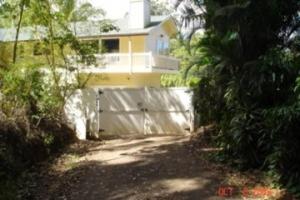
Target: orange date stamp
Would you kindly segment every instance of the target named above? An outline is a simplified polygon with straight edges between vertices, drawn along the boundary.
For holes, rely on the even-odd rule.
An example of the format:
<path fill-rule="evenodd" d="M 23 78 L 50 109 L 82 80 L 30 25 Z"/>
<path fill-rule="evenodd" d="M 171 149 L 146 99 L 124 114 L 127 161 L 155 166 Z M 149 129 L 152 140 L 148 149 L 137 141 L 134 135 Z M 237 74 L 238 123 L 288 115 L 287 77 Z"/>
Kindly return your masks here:
<path fill-rule="evenodd" d="M 241 189 L 236 187 L 228 186 L 223 186 L 218 188 L 218 192 L 217 193 L 219 197 L 228 198 L 230 198 L 236 196 L 241 196 L 247 198 L 256 198 L 269 197 L 273 196 L 273 190 L 269 188 L 263 187 L 256 187 L 254 188 L 244 187 Z"/>

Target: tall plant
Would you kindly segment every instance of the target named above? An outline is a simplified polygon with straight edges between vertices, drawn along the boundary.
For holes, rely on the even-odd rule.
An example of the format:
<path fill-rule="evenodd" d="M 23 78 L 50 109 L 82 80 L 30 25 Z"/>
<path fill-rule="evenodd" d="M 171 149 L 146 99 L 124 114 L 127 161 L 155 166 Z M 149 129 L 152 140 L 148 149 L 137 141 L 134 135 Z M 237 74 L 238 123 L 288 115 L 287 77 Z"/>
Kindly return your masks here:
<path fill-rule="evenodd" d="M 30 0 L 21 0 L 19 4 L 19 11 L 20 9 L 17 25 L 16 30 L 16 34 L 14 43 L 13 54 L 13 63 L 17 62 L 16 61 L 17 53 L 18 42 L 19 36 L 21 25 L 23 18 L 24 11 L 26 6 L 28 6 L 30 2 Z"/>
<path fill-rule="evenodd" d="M 300 3 L 296 0 L 287 1 L 279 0 L 250 1 L 244 0 L 235 1 L 211 0 L 204 1 L 206 9 L 204 16 L 206 32 L 204 37 L 199 43 L 203 50 L 203 58 L 211 60 L 207 67 L 208 73 L 202 78 L 196 91 L 195 106 L 201 117 L 201 124 L 215 122 L 219 129 L 219 137 L 217 141 L 224 151 L 219 158 L 230 160 L 235 164 L 243 168 L 260 167 L 276 172 L 280 180 L 300 191 L 300 186 L 295 180 L 299 179 L 300 167 L 297 163 L 299 158 L 294 152 L 299 151 L 300 142 L 296 133 L 300 131 L 299 120 L 299 101 L 296 86 L 300 70 L 299 59 L 299 47 L 295 30 L 299 29 L 299 17 Z M 287 157 L 293 161 L 287 162 Z M 293 172 L 287 173 L 291 168 Z"/>
<path fill-rule="evenodd" d="M 38 39 L 41 49 L 41 54 L 45 57 L 46 63 L 30 65 L 20 65 L 17 62 L 15 65 L 4 70 L 1 74 L 3 80 L 10 77 L 10 74 L 24 74 L 29 73 L 30 75 L 33 68 L 35 70 L 39 68 L 40 74 L 45 79 L 35 79 L 32 81 L 39 80 L 43 80 L 49 83 L 41 88 L 46 91 L 42 94 L 52 94 L 49 96 L 43 96 L 46 98 L 30 98 L 42 102 L 38 102 L 39 105 L 46 105 L 41 101 L 51 102 L 48 104 L 56 107 L 51 111 L 59 111 L 54 114 L 58 117 L 62 114 L 64 104 L 66 100 L 76 89 L 84 87 L 89 77 L 81 76 L 79 68 L 71 62 L 67 54 L 76 55 L 77 60 L 83 64 L 91 64 L 91 62 L 95 62 L 94 51 L 89 45 L 83 44 L 76 37 L 71 29 L 72 27 L 70 24 L 73 20 L 88 19 L 88 13 L 83 12 L 83 16 L 79 16 L 80 12 L 75 15 L 79 18 L 74 19 L 74 13 L 78 11 L 74 0 L 63 1 L 59 0 L 47 0 L 39 1 L 31 0 L 24 14 L 26 20 L 31 19 L 30 26 L 36 26 L 38 31 L 42 31 L 42 37 Z M 16 101 L 21 102 L 17 95 L 12 92 L 7 93 L 6 91 L 17 88 L 18 87 L 11 88 L 13 87 L 6 82 L 2 82 L 0 86 L 2 93 L 13 98 L 15 97 Z M 114 27 L 106 21 L 102 21 L 98 23 L 106 26 L 106 32 L 116 27 Z M 88 6 L 89 11 L 93 10 L 96 12 L 90 13 L 93 18 L 98 10 Z M 103 17 L 103 13 L 101 11 L 98 16 Z M 49 97 L 54 97 L 52 102 Z M 39 81 L 36 85 L 42 85 Z M 84 4 L 85 9 L 88 4 Z M 45 110 L 41 107 L 40 111 Z M 29 104 L 30 104 L 29 98 L 27 99 Z M 47 108 L 46 110 L 50 111 L 52 110 Z M 48 113 L 39 113 L 43 115 Z M 82 6 L 78 9 L 81 10 Z M 57 102 L 52 104 L 53 101 Z M 33 108 L 32 106 L 27 108 Z M 61 109 L 55 109 L 59 107 Z"/>

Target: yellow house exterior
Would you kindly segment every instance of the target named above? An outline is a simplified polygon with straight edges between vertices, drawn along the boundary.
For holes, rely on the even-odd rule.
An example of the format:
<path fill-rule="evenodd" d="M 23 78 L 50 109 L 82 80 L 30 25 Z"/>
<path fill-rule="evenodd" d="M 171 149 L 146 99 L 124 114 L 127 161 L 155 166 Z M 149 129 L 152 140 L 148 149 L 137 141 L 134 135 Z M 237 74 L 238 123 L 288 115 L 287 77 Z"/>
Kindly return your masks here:
<path fill-rule="evenodd" d="M 132 52 L 135 53 L 140 53 L 145 52 L 146 41 L 146 37 L 143 35 L 139 35 L 135 36 L 130 36 L 126 37 L 126 36 L 119 37 L 120 41 L 120 53 L 129 53 L 129 49 L 128 45 L 130 40 L 131 40 L 132 46 Z"/>
<path fill-rule="evenodd" d="M 47 60 L 45 56 L 41 53 L 35 51 L 40 51 L 40 45 L 42 45 L 42 43 L 35 40 L 20 40 L 19 42 L 18 40 L 17 62 L 19 66 L 34 65 L 40 65 L 47 64 Z M 10 63 L 8 62 L 12 60 L 13 54 L 13 50 L 14 42 L 12 41 L 6 41 L 1 43 L 0 44 L 0 51 L 1 59 L 6 63 Z M 59 53 L 55 52 L 58 58 Z M 39 46 L 39 49 L 35 48 Z M 56 50 L 58 49 L 57 47 Z"/>
<path fill-rule="evenodd" d="M 179 61 L 168 56 L 169 38 L 176 33 L 176 26 L 171 18 L 166 17 L 164 18 L 159 18 L 154 25 L 130 30 L 124 33 L 122 31 L 102 34 L 101 37 L 87 37 L 83 40 L 97 40 L 101 43 L 101 41 L 118 40 L 118 49 L 114 52 L 109 52 L 100 57 L 105 60 L 107 60 L 104 68 L 91 67 L 82 71 L 83 73 L 91 75 L 87 84 L 88 87 L 108 86 L 115 87 L 160 87 L 161 75 L 167 73 L 178 73 Z"/>
<path fill-rule="evenodd" d="M 91 22 L 78 22 L 75 24 L 71 24 L 71 29 L 78 38 L 83 41 L 91 41 L 99 44 L 99 50 L 105 45 L 106 51 L 104 54 L 99 53 L 95 55 L 97 61 L 95 65 L 91 66 L 79 66 L 82 76 L 90 76 L 86 86 L 90 87 L 160 87 L 161 74 L 178 73 L 179 61 L 168 56 L 169 42 L 169 38 L 176 33 L 176 27 L 171 17 L 155 16 L 150 16 L 150 0 L 129 0 L 131 8 L 128 15 L 124 19 L 116 20 L 114 25 L 120 29 L 105 33 L 101 33 L 97 23 Z M 18 47 L 18 56 L 17 61 L 22 64 L 47 63 L 45 55 L 40 54 L 36 48 L 41 44 L 38 41 L 42 38 L 35 38 L 34 28 L 26 27 L 21 29 Z M 0 30 L 0 41 L 1 49 L 5 51 L 7 58 L 11 58 L 14 38 L 15 34 L 15 30 Z"/>
<path fill-rule="evenodd" d="M 161 74 L 157 73 L 128 74 L 124 73 L 104 74 L 98 73 L 100 74 L 92 74 L 89 79 L 87 83 L 87 87 L 95 87 L 100 85 L 103 86 L 110 86 L 115 87 L 119 86 L 130 87 L 142 87 L 146 86 L 151 87 L 160 87 Z M 142 53 L 146 51 L 146 35 L 134 35 L 132 36 L 110 37 L 104 39 L 119 39 L 120 43 L 120 53 L 127 54 L 130 52 L 128 44 L 131 42 L 132 48 L 132 53 Z"/>
<path fill-rule="evenodd" d="M 130 4 L 129 13 L 124 18 L 112 21 L 118 29 L 106 33 L 101 32 L 101 23 L 94 21 L 76 22 L 69 24 L 69 29 L 82 43 L 89 44 L 93 49 L 95 60 L 92 64 L 77 62 L 78 56 L 66 48 L 64 53 L 69 65 L 78 70 L 57 69 L 67 81 L 73 81 L 78 74 L 86 81 L 86 88 L 77 90 L 67 100 L 64 109 L 66 118 L 79 139 L 85 139 L 89 136 L 98 136 L 106 134 L 126 135 L 131 134 L 181 134 L 193 129 L 193 120 L 192 95 L 188 88 L 161 88 L 161 75 L 179 73 L 179 60 L 169 56 L 169 38 L 176 33 L 176 26 L 172 18 L 167 16 L 150 16 L 150 0 L 128 0 Z M 46 31 L 44 27 L 23 27 L 20 31 L 18 47 L 18 66 L 23 63 L 25 67 L 29 64 L 42 66 L 47 64 L 46 54 L 48 50 L 41 46 Z M 0 29 L 0 52 L 6 60 L 12 58 L 12 51 L 16 33 L 16 29 Z M 59 59 L 59 48 L 55 47 L 56 61 L 64 63 Z"/>

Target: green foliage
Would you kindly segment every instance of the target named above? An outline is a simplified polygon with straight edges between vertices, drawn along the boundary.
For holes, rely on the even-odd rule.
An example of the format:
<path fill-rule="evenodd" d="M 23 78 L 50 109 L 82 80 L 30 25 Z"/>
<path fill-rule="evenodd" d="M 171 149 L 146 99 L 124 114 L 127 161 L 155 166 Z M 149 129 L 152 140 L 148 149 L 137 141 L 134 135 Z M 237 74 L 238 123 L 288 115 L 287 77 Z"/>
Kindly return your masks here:
<path fill-rule="evenodd" d="M 12 21 L 16 19 L 16 14 L 12 12 L 16 11 L 16 9 L 18 9 L 17 2 L 3 1 L 0 5 L 0 28 L 7 27 L 13 26 L 12 25 Z"/>
<path fill-rule="evenodd" d="M 14 182 L 12 181 L 1 181 L 0 179 L 0 200 L 16 200 L 17 198 L 15 194 L 17 190 Z"/>
<path fill-rule="evenodd" d="M 166 3 L 164 2 L 162 2 L 158 0 L 151 0 L 151 15 L 159 15 L 157 16 L 164 15 L 169 15 L 171 12 L 172 11 L 168 8 Z"/>
<path fill-rule="evenodd" d="M 94 8 L 89 4 L 83 4 L 77 8 L 75 0 L 61 1 L 62 0 L 49 1 L 21 0 L 17 2 L 6 0 L 0 7 L 4 14 L 8 14 L 13 11 L 19 11 L 21 6 L 24 11 L 24 23 L 21 23 L 21 13 L 17 12 L 16 15 L 19 15 L 18 28 L 22 25 L 39 26 L 43 26 L 46 32 L 44 37 L 39 40 L 35 45 L 34 54 L 38 54 L 39 59 L 30 57 L 26 58 L 20 58 L 13 66 L 2 57 L 0 65 L 4 68 L 1 73 L 2 78 L 0 88 L 4 97 L 1 103 L 5 113 L 12 117 L 14 111 L 19 109 L 27 111 L 26 115 L 31 118 L 39 119 L 44 116 L 51 117 L 61 117 L 63 110 L 64 103 L 75 90 L 84 86 L 89 76 L 83 79 L 79 72 L 78 63 L 90 65 L 96 62 L 94 54 L 100 51 L 91 44 L 81 43 L 74 35 L 70 28 L 70 22 L 75 22 L 78 20 L 88 20 L 90 17 L 99 19 L 104 17 L 104 11 Z M 106 20 L 101 20 L 98 25 L 105 31 L 110 31 L 116 28 Z M 16 40 L 14 47 L 14 52 L 20 52 L 15 50 L 18 44 Z M 67 57 L 70 55 L 76 55 L 73 60 Z M 40 61 L 40 57 L 44 57 L 44 61 Z M 12 20 L 14 24 L 14 19 L 7 19 L 8 21 Z M 19 57 L 14 54 L 14 58 Z"/>
<path fill-rule="evenodd" d="M 200 81 L 195 91 L 195 107 L 200 116 L 200 125 L 215 123 L 219 130 L 217 142 L 219 146 L 223 148 L 223 152 L 218 156 L 219 160 L 228 161 L 241 169 L 256 168 L 265 169 L 293 192 L 299 195 L 300 190 L 299 185 L 300 164 L 298 155 L 300 143 L 299 136 L 300 128 L 299 123 L 300 119 L 299 110 L 299 76 L 300 70 L 298 40 L 289 37 L 299 25 L 298 18 L 299 3 L 295 0 L 287 2 L 281 0 L 271 1 L 230 1 L 212 0 L 205 2 L 207 11 L 205 15 L 206 21 L 206 33 L 199 43 L 203 53 L 198 58 L 208 60 L 204 71 L 199 74 Z"/>
<path fill-rule="evenodd" d="M 180 73 L 173 75 L 162 75 L 161 81 L 162 87 L 174 87 L 189 86 L 193 87 L 198 84 L 199 80 L 199 73 L 204 69 L 203 65 L 205 64 L 206 60 L 200 60 L 198 59 L 202 53 L 201 48 L 198 47 L 198 40 L 202 37 L 201 34 L 196 34 L 193 38 L 189 44 L 179 38 L 174 38 L 171 40 L 170 51 L 170 55 L 180 60 Z"/>
<path fill-rule="evenodd" d="M 53 117 L 58 115 L 60 109 L 62 104 L 61 99 L 54 94 L 56 94 L 53 89 L 53 85 L 46 82 L 47 77 L 46 73 L 41 72 L 39 68 L 34 67 L 30 68 L 21 68 L 14 66 L 16 67 L 11 67 L 8 71 L 6 70 L 1 71 L 0 78 L 1 76 L 1 84 L 0 91 L 3 96 L 0 106 L 3 113 L 10 117 L 14 116 L 18 108 L 24 108 L 27 110 L 27 114 L 33 118 Z"/>
<path fill-rule="evenodd" d="M 90 3 L 85 3 L 81 5 L 80 6 L 78 9 L 74 9 L 73 7 L 73 11 L 71 17 L 71 21 L 74 22 L 87 21 L 91 18 L 95 18 L 97 19 L 102 18 L 106 15 L 105 14 L 104 10 L 100 9 L 97 9 L 93 7 Z"/>
<path fill-rule="evenodd" d="M 44 144 L 46 144 L 48 146 L 52 145 L 54 142 L 54 136 L 52 135 L 47 135 L 44 139 Z"/>
<path fill-rule="evenodd" d="M 66 101 L 75 90 L 84 86 L 89 76 L 83 79 L 80 75 L 77 63 L 91 64 L 95 62 L 94 53 L 98 53 L 92 44 L 82 44 L 73 34 L 70 28 L 70 22 L 92 18 L 102 19 L 104 14 L 101 10 L 93 8 L 90 4 L 83 4 L 77 11 L 76 0 L 56 0 L 52 1 L 20 0 L 16 1 L 4 0 L 0 5 L 0 27 L 15 27 L 19 28 L 23 26 L 44 26 L 45 36 L 38 41 L 34 53 L 40 55 L 33 57 L 29 56 L 15 55 L 28 50 L 20 47 L 17 51 L 18 41 L 15 41 L 14 49 L 16 62 L 12 65 L 8 48 L 9 44 L 0 44 L 0 142 L 0 199 L 14 199 L 16 196 L 14 188 L 18 179 L 24 170 L 34 164 L 45 159 L 51 154 L 56 152 L 70 142 L 74 141 L 74 132 L 67 127 L 63 113 L 63 109 Z M 109 31 L 116 28 L 106 20 L 99 22 L 103 31 Z M 76 60 L 75 64 L 68 58 L 68 54 L 75 55 Z"/>
<path fill-rule="evenodd" d="M 81 43 L 74 35 L 70 28 L 70 22 L 75 22 L 78 20 L 87 20 L 91 17 L 95 17 L 102 18 L 104 14 L 101 10 L 93 8 L 90 4 L 83 4 L 77 9 L 75 0 L 61 1 L 62 0 L 51 1 L 37 1 L 31 0 L 29 5 L 24 14 L 26 19 L 30 19 L 30 26 L 43 26 L 46 31 L 46 37 L 40 40 L 39 45 L 41 48 L 34 52 L 45 58 L 46 63 L 40 63 L 44 71 L 47 71 L 47 74 L 53 82 L 49 94 L 53 95 L 58 98 L 61 103 L 57 104 L 62 109 L 65 101 L 72 93 L 75 89 L 84 87 L 85 84 L 89 76 L 83 80 L 79 73 L 79 70 L 76 64 L 81 63 L 89 65 L 96 62 L 94 54 L 99 52 L 93 46 L 93 45 Z M 107 20 L 99 21 L 99 26 L 103 28 L 103 31 L 109 31 L 116 28 Z M 19 60 L 20 62 L 15 66 L 30 67 L 23 64 L 28 63 L 25 57 Z M 75 63 L 66 55 L 75 55 Z M 49 104 L 53 103 L 50 98 L 45 98 Z"/>

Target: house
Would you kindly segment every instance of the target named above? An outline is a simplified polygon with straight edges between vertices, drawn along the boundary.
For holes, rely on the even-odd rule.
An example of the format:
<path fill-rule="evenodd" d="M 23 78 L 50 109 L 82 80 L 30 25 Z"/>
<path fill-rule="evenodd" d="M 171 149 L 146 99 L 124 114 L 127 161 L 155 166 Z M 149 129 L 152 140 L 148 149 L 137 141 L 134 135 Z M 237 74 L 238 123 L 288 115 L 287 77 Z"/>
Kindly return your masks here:
<path fill-rule="evenodd" d="M 188 88 L 161 88 L 160 81 L 162 74 L 173 74 L 179 71 L 179 60 L 168 55 L 170 38 L 177 32 L 176 24 L 170 16 L 150 16 L 150 0 L 130 0 L 130 12 L 122 19 L 113 21 L 114 25 L 119 29 L 103 33 L 96 22 L 77 22 L 70 25 L 74 35 L 82 41 L 90 44 L 97 49 L 104 47 L 105 54 L 95 54 L 96 62 L 90 66 L 82 64 L 76 62 L 76 56 L 69 54 L 69 60 L 77 67 L 82 75 L 89 75 L 86 89 L 80 90 L 69 99 L 65 109 L 66 115 L 71 125 L 76 131 L 79 139 L 86 139 L 88 135 L 111 134 L 117 135 L 138 134 L 178 134 L 193 130 L 193 118 L 192 95 Z M 39 43 L 35 41 L 42 36 L 44 31 L 44 27 L 28 27 L 22 29 L 20 36 L 20 46 L 19 51 L 28 52 L 34 52 L 29 56 L 33 56 L 35 61 L 42 56 L 38 50 Z M 0 30 L 0 40 L 8 44 L 14 40 L 15 30 Z M 31 44 L 22 47 L 26 42 Z"/>
<path fill-rule="evenodd" d="M 96 48 L 100 49 L 101 47 L 105 49 L 105 54 L 96 54 L 97 62 L 94 66 L 81 66 L 81 73 L 86 74 L 92 73 L 87 84 L 88 87 L 99 86 L 99 85 L 108 86 L 141 87 L 147 86 L 160 87 L 160 80 L 161 74 L 170 74 L 177 73 L 179 68 L 179 60 L 168 56 L 169 50 L 169 38 L 176 33 L 176 25 L 170 16 L 150 16 L 150 0 L 130 0 L 130 10 L 126 16 L 122 19 L 114 20 L 113 23 L 117 28 L 117 30 L 102 33 L 99 23 L 95 21 L 83 22 L 77 22 L 70 25 L 70 28 L 73 32 L 75 36 L 84 42 L 88 42 Z M 38 40 L 43 37 L 45 30 L 43 27 L 26 27 L 21 29 L 19 40 L 19 53 L 21 57 L 24 53 L 36 60 L 42 59 L 42 56 L 38 49 L 39 45 Z M 0 29 L 0 41 L 10 44 L 11 49 L 12 43 L 15 39 L 15 29 Z"/>

